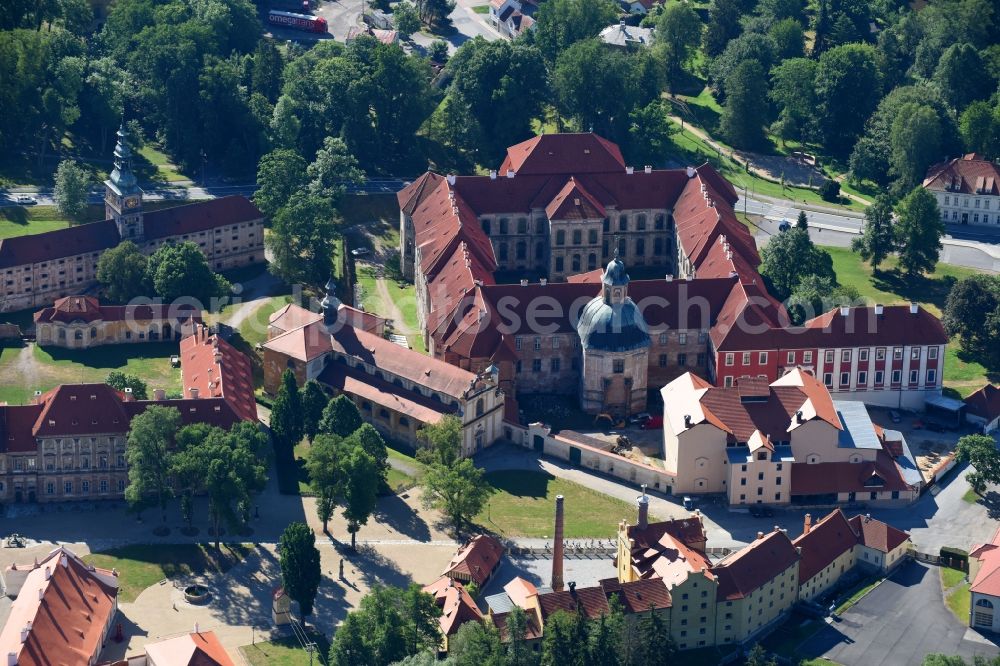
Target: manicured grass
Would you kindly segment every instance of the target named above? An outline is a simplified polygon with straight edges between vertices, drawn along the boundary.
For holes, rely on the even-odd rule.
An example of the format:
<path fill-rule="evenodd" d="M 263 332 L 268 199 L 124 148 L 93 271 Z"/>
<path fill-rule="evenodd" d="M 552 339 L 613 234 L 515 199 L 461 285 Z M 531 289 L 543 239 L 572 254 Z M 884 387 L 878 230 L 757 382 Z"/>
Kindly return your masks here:
<path fill-rule="evenodd" d="M 425 347 L 425 343 L 423 335 L 417 334 L 407 335 L 408 341 L 412 349 L 424 354 L 428 354 L 428 351 Z"/>
<path fill-rule="evenodd" d="M 312 490 L 309 481 L 309 476 L 305 466 L 309 456 L 310 444 L 305 438 L 294 447 L 294 454 L 295 470 L 297 478 L 299 495 L 312 495 Z"/>
<path fill-rule="evenodd" d="M 473 11 L 478 14 L 489 14 L 489 5 L 480 5 L 472 7 Z"/>
<path fill-rule="evenodd" d="M 372 266 L 362 266 L 357 269 L 357 282 L 360 292 L 360 301 L 366 311 L 376 313 L 382 315 L 386 313 L 385 306 L 379 293 L 377 288 L 375 270 Z"/>
<path fill-rule="evenodd" d="M 842 614 L 856 603 L 876 586 L 880 583 L 882 579 L 877 579 L 873 580 L 867 579 L 859 583 L 851 595 L 843 599 L 834 611 L 836 615 Z"/>
<path fill-rule="evenodd" d="M 310 666 L 325 663 L 325 656 L 329 649 L 329 641 L 324 635 L 310 632 L 310 638 L 316 645 L 319 655 L 314 655 L 311 660 L 309 653 L 305 650 L 294 636 L 267 642 L 258 642 L 252 645 L 246 645 L 239 648 L 240 652 L 249 666 Z"/>
<path fill-rule="evenodd" d="M 417 475 L 412 475 L 394 467 L 391 467 L 387 474 L 386 485 L 394 492 L 410 488 L 417 484 L 424 465 L 413 457 L 395 449 L 391 448 L 387 448 L 388 454 L 390 461 L 395 460 L 414 469 Z"/>
<path fill-rule="evenodd" d="M 817 658 L 804 660 L 798 662 L 798 666 L 840 666 L 837 662 L 821 657 Z"/>
<path fill-rule="evenodd" d="M 401 324 L 406 326 L 409 330 L 419 330 L 419 325 L 417 313 L 417 309 L 416 294 L 414 285 L 409 283 L 398 283 L 392 280 L 386 279 L 386 286 L 390 296 L 402 315 L 404 320 Z"/>
<path fill-rule="evenodd" d="M 182 174 L 175 165 L 170 162 L 169 157 L 152 145 L 147 144 L 138 151 L 140 155 L 156 168 L 156 172 L 152 176 L 153 179 L 170 182 L 190 180 L 189 176 Z"/>
<path fill-rule="evenodd" d="M 486 479 L 498 492 L 492 496 L 488 507 L 474 519 L 485 528 L 497 531 L 508 537 L 527 537 L 548 538 L 552 537 L 556 494 L 565 496 L 565 537 L 570 538 L 610 538 L 615 535 L 619 521 L 625 519 L 634 525 L 638 513 L 634 506 L 581 485 L 543 473 L 522 471 L 500 471 L 486 474 Z"/>
<path fill-rule="evenodd" d="M 976 504 L 981 497 L 970 487 L 962 496 L 963 501 L 972 504 Z M 944 569 L 941 570 L 944 572 Z"/>
<path fill-rule="evenodd" d="M 272 297 L 263 302 L 261 306 L 256 309 L 252 315 L 239 324 L 238 330 L 241 336 L 251 347 L 266 341 L 267 337 L 267 325 L 269 317 L 282 307 L 291 302 L 292 296 L 283 295 Z"/>
<path fill-rule="evenodd" d="M 839 283 L 857 289 L 860 295 L 869 302 L 887 305 L 905 303 L 912 301 L 919 302 L 930 312 L 940 317 L 948 294 L 957 281 L 978 273 L 973 269 L 939 263 L 934 272 L 911 279 L 894 270 L 898 263 L 895 257 L 889 259 L 878 274 L 874 274 L 870 266 L 848 248 L 823 246 L 833 259 L 833 265 Z M 952 339 L 946 350 L 944 370 L 944 385 L 964 398 L 987 382 L 987 368 L 975 361 L 964 357 L 957 339 Z"/>
<path fill-rule="evenodd" d="M 970 586 L 968 582 L 963 581 L 952 591 L 946 597 L 945 602 L 948 608 L 963 625 L 967 625 L 969 621 L 971 599 Z"/>
<path fill-rule="evenodd" d="M 118 570 L 120 584 L 119 601 L 133 602 L 142 591 L 166 578 L 217 573 L 224 573 L 243 560 L 254 549 L 252 544 L 220 544 L 220 552 L 207 544 L 158 544 L 154 545 L 131 545 L 85 556 L 83 560 L 98 567 Z"/>
<path fill-rule="evenodd" d="M 958 569 L 943 566 L 939 568 L 943 586 L 945 590 L 949 590 L 964 581 L 966 577 L 966 573 Z"/>
<path fill-rule="evenodd" d="M 179 345 L 175 342 L 154 342 L 103 346 L 82 350 L 69 350 L 56 347 L 40 347 L 33 344 L 27 347 L 11 347 L 0 349 L 0 376 L 4 377 L 0 390 L 0 399 L 15 404 L 27 403 L 35 390 L 46 391 L 62 384 L 103 382 L 113 369 L 140 377 L 147 383 L 150 393 L 157 388 L 165 389 L 168 395 L 181 393 L 182 388 L 181 371 L 170 366 L 169 357 L 178 353 Z"/>

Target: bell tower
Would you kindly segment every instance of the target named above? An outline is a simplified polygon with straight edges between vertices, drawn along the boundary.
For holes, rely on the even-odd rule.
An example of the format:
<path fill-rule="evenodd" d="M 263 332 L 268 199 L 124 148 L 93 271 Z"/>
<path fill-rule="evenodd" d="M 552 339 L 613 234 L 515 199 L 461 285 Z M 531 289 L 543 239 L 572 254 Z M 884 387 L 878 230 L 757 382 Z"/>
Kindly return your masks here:
<path fill-rule="evenodd" d="M 115 220 L 121 238 L 139 243 L 144 240 L 142 205 L 142 192 L 132 171 L 132 156 L 127 139 L 127 131 L 123 123 L 117 133 L 118 138 L 114 152 L 114 168 L 105 184 L 106 189 L 105 194 L 106 218 Z"/>

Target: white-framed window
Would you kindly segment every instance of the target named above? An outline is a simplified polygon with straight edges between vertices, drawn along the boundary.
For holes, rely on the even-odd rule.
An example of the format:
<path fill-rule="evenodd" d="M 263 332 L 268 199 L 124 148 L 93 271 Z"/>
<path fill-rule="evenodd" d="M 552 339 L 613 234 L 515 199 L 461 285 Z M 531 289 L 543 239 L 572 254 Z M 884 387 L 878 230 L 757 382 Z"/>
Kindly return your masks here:
<path fill-rule="evenodd" d="M 867 385 L 867 371 L 859 371 L 858 375 L 858 379 L 857 381 L 858 385 Z"/>
<path fill-rule="evenodd" d="M 664 332 L 659 334 L 659 345 L 663 345 L 667 344 L 668 340 L 668 334 Z"/>
<path fill-rule="evenodd" d="M 884 381 L 884 372 L 878 369 L 875 373 L 875 385 L 879 386 L 883 385 Z"/>
<path fill-rule="evenodd" d="M 938 347 L 934 346 L 928 347 L 928 359 L 933 360 L 938 359 Z"/>
<path fill-rule="evenodd" d="M 893 360 L 902 360 L 903 356 L 903 347 L 894 347 L 893 350 Z"/>
<path fill-rule="evenodd" d="M 786 363 L 789 364 L 794 364 L 795 362 L 795 352 L 787 352 L 787 357 Z"/>
<path fill-rule="evenodd" d="M 918 370 L 914 369 L 910 370 L 909 377 L 909 384 L 916 384 L 918 381 Z"/>
<path fill-rule="evenodd" d="M 886 348 L 877 348 L 876 350 L 875 357 L 877 361 L 884 360 L 886 355 Z"/>
<path fill-rule="evenodd" d="M 842 356 L 841 361 L 843 363 L 850 363 L 851 359 L 852 353 L 850 349 L 843 349 L 841 356 Z"/>
<path fill-rule="evenodd" d="M 825 353 L 825 362 L 828 363 L 832 364 L 834 361 L 834 351 L 832 350 L 827 350 Z"/>
<path fill-rule="evenodd" d="M 751 353 L 749 352 L 743 352 L 742 357 L 742 365 L 746 366 L 750 364 L 751 360 Z"/>
<path fill-rule="evenodd" d="M 897 369 L 892 371 L 891 380 L 892 384 L 899 384 L 901 381 L 901 370 Z"/>
<path fill-rule="evenodd" d="M 541 341 L 541 337 L 535 337 L 534 342 L 534 347 L 535 351 L 540 351 L 542 345 Z"/>
<path fill-rule="evenodd" d="M 840 386 L 846 386 L 850 384 L 850 372 L 841 372 L 840 379 Z"/>
<path fill-rule="evenodd" d="M 733 366 L 734 364 L 734 357 L 735 357 L 734 353 L 726 353 L 725 358 L 725 365 L 728 366 Z"/>
<path fill-rule="evenodd" d="M 926 382 L 929 384 L 936 384 L 936 369 L 928 369 L 927 372 Z"/>
<path fill-rule="evenodd" d="M 869 349 L 859 349 L 859 361 L 863 362 L 867 362 L 869 359 Z"/>
<path fill-rule="evenodd" d="M 682 332 L 678 334 L 678 341 L 680 345 L 686 345 L 687 343 L 687 334 Z"/>
<path fill-rule="evenodd" d="M 759 364 L 763 365 L 767 364 L 768 360 L 768 352 L 759 352 Z"/>
<path fill-rule="evenodd" d="M 833 384 L 833 377 L 832 373 L 826 372 L 828 373 L 824 373 L 824 383 L 828 388 L 832 388 Z"/>
<path fill-rule="evenodd" d="M 919 360 L 921 357 L 921 347 L 912 347 L 911 350 L 911 360 Z"/>
<path fill-rule="evenodd" d="M 803 354 L 803 363 L 808 364 L 812 363 L 813 357 L 813 351 L 804 351 Z"/>
<path fill-rule="evenodd" d="M 724 386 L 728 388 L 733 386 L 733 377 L 731 376 L 726 376 L 724 379 Z"/>
<path fill-rule="evenodd" d="M 522 338 L 519 336 L 515 338 L 515 344 L 516 350 L 520 351 L 522 348 Z"/>

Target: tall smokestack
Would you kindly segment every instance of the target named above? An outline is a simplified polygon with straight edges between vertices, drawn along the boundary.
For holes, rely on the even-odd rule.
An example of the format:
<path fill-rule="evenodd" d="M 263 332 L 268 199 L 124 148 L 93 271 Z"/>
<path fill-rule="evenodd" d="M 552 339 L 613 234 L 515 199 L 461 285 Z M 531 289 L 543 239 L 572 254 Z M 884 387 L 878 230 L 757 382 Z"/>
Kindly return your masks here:
<path fill-rule="evenodd" d="M 556 495 L 556 501 L 555 524 L 551 586 L 553 591 L 562 591 L 564 585 L 563 581 L 564 547 L 563 541 L 564 535 L 564 499 L 563 495 Z"/>
<path fill-rule="evenodd" d="M 646 484 L 642 484 L 642 495 L 637 498 L 638 514 L 638 518 L 637 525 L 638 529 L 643 530 L 648 526 L 648 512 L 649 500 L 646 494 Z"/>

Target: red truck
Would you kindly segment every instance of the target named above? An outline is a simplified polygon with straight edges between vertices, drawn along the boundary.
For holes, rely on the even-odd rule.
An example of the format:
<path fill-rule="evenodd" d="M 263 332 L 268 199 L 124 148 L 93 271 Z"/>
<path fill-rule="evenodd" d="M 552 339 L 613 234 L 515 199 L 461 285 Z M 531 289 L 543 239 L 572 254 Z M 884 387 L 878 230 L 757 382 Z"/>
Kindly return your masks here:
<path fill-rule="evenodd" d="M 327 20 L 321 17 L 276 10 L 270 10 L 268 17 L 268 22 L 273 25 L 293 28 L 316 33 L 326 33 L 328 30 Z"/>

